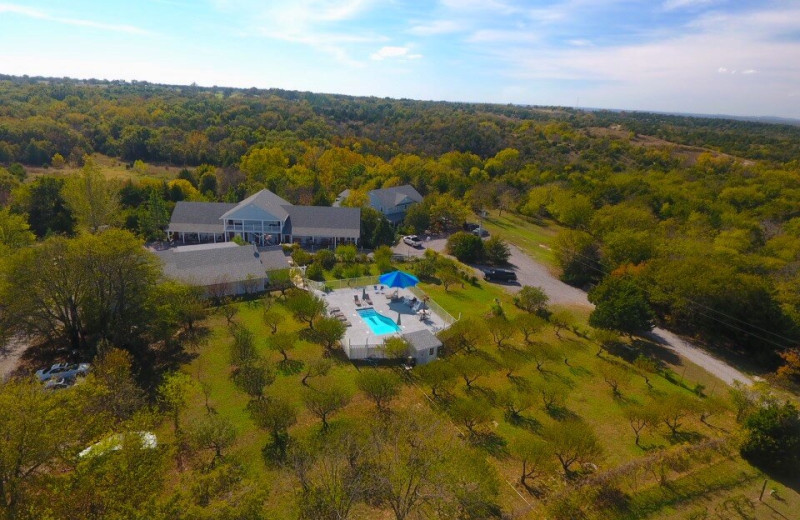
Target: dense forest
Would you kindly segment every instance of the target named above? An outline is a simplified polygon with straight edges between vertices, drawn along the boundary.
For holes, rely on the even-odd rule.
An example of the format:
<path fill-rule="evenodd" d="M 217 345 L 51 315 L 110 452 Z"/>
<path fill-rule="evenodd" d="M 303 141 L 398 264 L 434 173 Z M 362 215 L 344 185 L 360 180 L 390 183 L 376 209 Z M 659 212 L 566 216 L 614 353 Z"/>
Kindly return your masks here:
<path fill-rule="evenodd" d="M 779 383 L 800 381 L 800 127 L 658 114 L 367 98 L 272 90 L 0 76 L 0 340 L 28 344 L 20 376 L 67 357 L 93 363 L 88 378 L 68 389 L 44 392 L 37 380 L 19 376 L 0 386 L 0 514 L 6 518 L 307 518 L 641 518 L 691 501 L 710 489 L 722 493 L 761 483 L 762 469 L 790 479 L 800 460 L 800 422 L 796 408 L 764 386 L 728 388 L 697 367 L 657 357 L 645 334 L 656 323 L 767 373 L 778 369 Z M 360 248 L 290 253 L 311 279 L 356 278 L 399 268 L 417 273 L 427 294 L 460 319 L 442 334 L 444 359 L 412 369 L 356 366 L 337 347 L 345 328 L 312 293 L 292 288 L 290 270 L 272 273 L 270 291 L 237 299 L 204 297 L 202 290 L 164 279 L 157 261 L 144 245 L 160 241 L 177 201 L 239 201 L 264 187 L 297 204 L 331 205 L 342 189 L 351 190 L 342 204 L 362 208 Z M 448 234 L 488 213 L 490 221 L 552 232 L 552 240 L 530 245 L 551 255 L 561 280 L 586 290 L 597 307 L 590 315 L 551 304 L 541 288 L 525 286 L 515 296 L 476 277 L 469 264 L 506 262 L 510 251 L 502 236 L 449 235 L 448 253 L 399 260 L 389 248 L 404 234 Z M 365 203 L 367 190 L 411 183 L 425 197 L 396 229 Z M 755 505 L 737 495 L 712 505 L 719 519 Z M 798 496 L 775 483 L 792 508 Z"/>

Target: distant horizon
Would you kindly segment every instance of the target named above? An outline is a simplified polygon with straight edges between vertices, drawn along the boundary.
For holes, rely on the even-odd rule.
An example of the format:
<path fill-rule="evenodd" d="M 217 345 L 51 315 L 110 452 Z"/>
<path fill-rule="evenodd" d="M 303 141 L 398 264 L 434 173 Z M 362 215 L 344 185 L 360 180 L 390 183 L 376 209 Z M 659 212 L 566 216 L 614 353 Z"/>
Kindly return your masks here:
<path fill-rule="evenodd" d="M 343 93 L 347 95 L 525 105 L 615 107 L 638 111 L 800 119 L 800 3 L 775 0 L 437 0 L 425 3 L 408 0 L 143 0 L 139 2 L 76 0 L 0 0 L 0 48 L 4 49 L 2 67 L 12 75 L 68 77 L 108 77 L 165 84 L 229 85 L 240 89 L 262 84 L 286 90 Z"/>
<path fill-rule="evenodd" d="M 559 105 L 553 105 L 538 103 L 505 103 L 486 101 L 451 99 L 426 99 L 365 94 L 352 94 L 341 92 L 327 92 L 308 90 L 289 89 L 273 86 L 240 86 L 215 84 L 211 85 L 201 85 L 196 82 L 190 83 L 166 83 L 152 80 L 112 78 L 55 76 L 43 75 L 20 75 L 10 74 L 0 71 L 0 77 L 4 76 L 16 78 L 40 79 L 50 81 L 65 81 L 86 82 L 93 81 L 113 83 L 122 82 L 129 84 L 138 83 L 144 83 L 164 87 L 190 87 L 194 86 L 205 89 L 229 89 L 244 90 L 255 89 L 264 91 L 273 90 L 321 95 L 326 95 L 362 98 L 391 99 L 397 101 L 406 100 L 420 102 L 490 105 L 503 106 L 509 105 L 530 108 L 551 108 L 568 109 L 592 112 L 596 111 L 627 112 L 700 118 L 727 119 L 774 124 L 788 124 L 794 126 L 800 126 L 800 118 L 764 114 L 758 115 L 743 115 L 719 113 L 683 112 L 627 108 L 623 107 L 603 107 Z"/>

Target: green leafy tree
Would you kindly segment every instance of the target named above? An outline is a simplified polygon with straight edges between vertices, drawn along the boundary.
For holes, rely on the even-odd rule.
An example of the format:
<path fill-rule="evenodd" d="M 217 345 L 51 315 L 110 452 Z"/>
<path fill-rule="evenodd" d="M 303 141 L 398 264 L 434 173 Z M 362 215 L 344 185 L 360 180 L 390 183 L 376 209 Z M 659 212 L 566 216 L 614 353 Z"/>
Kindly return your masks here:
<path fill-rule="evenodd" d="M 483 357 L 473 354 L 468 355 L 463 355 L 455 357 L 450 361 L 457 374 L 461 377 L 465 384 L 467 390 L 471 390 L 476 380 L 489 374 L 490 372 L 490 367 L 487 361 Z"/>
<path fill-rule="evenodd" d="M 248 408 L 250 415 L 256 426 L 269 432 L 273 438 L 269 451 L 277 461 L 285 460 L 289 443 L 288 429 L 297 422 L 297 410 L 287 399 L 275 397 L 271 397 L 257 401 L 251 402 Z"/>
<path fill-rule="evenodd" d="M 147 240 L 158 240 L 163 239 L 165 235 L 164 230 L 169 222 L 170 214 L 165 201 L 158 189 L 151 189 L 147 200 L 139 216 L 139 233 Z"/>
<path fill-rule="evenodd" d="M 529 313 L 544 313 L 547 309 L 549 298 L 545 292 L 539 287 L 524 285 L 514 298 L 514 304 L 519 308 Z"/>
<path fill-rule="evenodd" d="M 475 436 L 479 434 L 478 428 L 492 420 L 491 405 L 486 401 L 479 398 L 456 398 L 449 406 L 448 411 L 454 422 L 465 427 L 471 436 Z"/>
<path fill-rule="evenodd" d="M 386 413 L 392 400 L 396 399 L 399 394 L 401 387 L 401 382 L 398 376 L 391 372 L 374 369 L 372 370 L 365 370 L 358 374 L 356 380 L 356 384 L 360 391 L 364 393 L 367 397 L 375 403 L 378 412 L 382 413 Z"/>
<path fill-rule="evenodd" d="M 276 290 L 281 292 L 281 296 L 286 296 L 286 291 L 293 286 L 290 269 L 285 269 L 273 270 L 267 272 L 268 281 L 270 290 Z"/>
<path fill-rule="evenodd" d="M 343 337 L 346 330 L 346 326 L 342 322 L 335 318 L 331 317 L 322 317 L 316 323 L 314 329 L 308 332 L 308 338 L 312 341 L 323 346 L 327 353 L 332 353 Z"/>
<path fill-rule="evenodd" d="M 243 325 L 236 324 L 231 327 L 230 331 L 233 338 L 233 342 L 231 346 L 229 359 L 231 364 L 237 366 L 243 366 L 252 362 L 257 358 L 258 354 L 255 347 L 255 334 Z"/>
<path fill-rule="evenodd" d="M 230 420 L 225 417 L 218 414 L 206 414 L 198 420 L 193 421 L 187 433 L 192 447 L 196 450 L 209 450 L 213 452 L 213 459 L 208 463 L 208 467 L 213 468 L 219 460 L 223 459 L 223 451 L 232 446 L 236 439 L 237 432 Z"/>
<path fill-rule="evenodd" d="M 583 421 L 575 420 L 567 420 L 555 423 L 546 429 L 543 436 L 549 443 L 552 451 L 563 469 L 565 476 L 569 478 L 574 475 L 572 468 L 575 463 L 580 464 L 598 459 L 603 453 L 602 447 L 596 435 L 590 426 Z"/>
<path fill-rule="evenodd" d="M 786 402 L 781 404 L 771 403 L 766 406 L 755 411 L 745 420 L 744 425 L 746 435 L 741 447 L 741 452 L 743 456 L 757 466 L 789 475 L 795 476 L 800 474 L 800 416 L 796 407 L 791 403 Z"/>
<path fill-rule="evenodd" d="M 651 330 L 654 325 L 654 315 L 645 294 L 636 281 L 628 276 L 609 276 L 589 293 L 589 301 L 595 304 L 595 308 L 590 315 L 589 324 L 594 327 L 614 330 L 631 336 Z"/>
<path fill-rule="evenodd" d="M 84 158 L 84 165 L 79 175 L 68 179 L 63 189 L 63 196 L 76 220 L 79 227 L 94 233 L 104 227 L 112 224 L 117 215 L 119 205 L 117 191 L 111 183 L 106 179 L 101 170 L 91 157 Z"/>
<path fill-rule="evenodd" d="M 236 385 L 247 394 L 251 399 L 258 400 L 263 399 L 265 389 L 275 381 L 276 377 L 274 368 L 264 359 L 258 357 L 243 365 L 238 367 L 233 375 L 233 379 Z"/>
<path fill-rule="evenodd" d="M 510 451 L 521 464 L 521 468 L 519 481 L 526 489 L 531 490 L 536 481 L 553 472 L 556 466 L 553 457 L 553 451 L 547 442 L 530 435 L 524 435 L 514 439 L 510 446 Z"/>
<path fill-rule="evenodd" d="M 414 371 L 417 376 L 423 383 L 429 387 L 434 398 L 441 398 L 450 390 L 455 386 L 456 379 L 458 375 L 454 367 L 448 361 L 440 360 L 434 360 L 432 362 L 416 367 Z"/>
<path fill-rule="evenodd" d="M 512 322 L 513 326 L 523 334 L 523 337 L 526 344 L 531 342 L 531 337 L 541 331 L 545 325 L 545 321 L 541 318 L 533 314 L 524 313 L 526 314 L 520 314 L 513 319 Z"/>
<path fill-rule="evenodd" d="M 352 395 L 343 387 L 328 381 L 323 383 L 319 384 L 317 388 L 306 388 L 302 395 L 303 401 L 307 409 L 321 420 L 323 431 L 327 431 L 329 427 L 328 419 L 333 414 L 343 408 L 350 402 Z"/>
<path fill-rule="evenodd" d="M 586 232 L 574 230 L 564 230 L 557 235 L 553 248 L 559 265 L 562 269 L 561 280 L 575 286 L 583 286 L 600 280 L 604 276 L 599 247 L 594 238 Z"/>
<path fill-rule="evenodd" d="M 495 265 L 506 265 L 511 255 L 510 247 L 506 241 L 498 235 L 494 235 L 484 242 L 484 256 L 488 263 Z"/>
<path fill-rule="evenodd" d="M 314 329 L 314 323 L 326 310 L 326 302 L 308 291 L 297 290 L 287 297 L 286 302 L 286 307 L 293 315 L 297 320 L 308 324 L 309 329 Z"/>
<path fill-rule="evenodd" d="M 484 256 L 484 243 L 482 239 L 470 233 L 464 232 L 456 232 L 448 238 L 446 248 L 448 253 L 453 255 L 460 261 L 466 263 L 474 263 L 480 261 Z"/>
<path fill-rule="evenodd" d="M 44 237 L 51 233 L 70 235 L 74 232 L 75 219 L 67 203 L 64 199 L 62 191 L 65 183 L 63 179 L 45 176 L 36 179 L 29 184 L 22 185 L 13 192 L 14 205 L 11 207 L 17 212 L 27 214 L 31 230 L 40 238 Z"/>
<path fill-rule="evenodd" d="M 173 429 L 176 434 L 181 432 L 181 427 L 180 418 L 181 414 L 186 407 L 190 391 L 194 383 L 192 378 L 188 375 L 182 372 L 172 372 L 166 376 L 158 388 L 158 393 L 159 401 L 164 409 L 171 417 L 173 424 Z"/>
<path fill-rule="evenodd" d="M 288 353 L 296 347 L 297 342 L 297 338 L 295 334 L 287 332 L 277 332 L 267 339 L 267 345 L 269 349 L 279 353 L 282 355 L 284 364 L 285 363 L 289 362 Z"/>
<path fill-rule="evenodd" d="M 24 217 L 12 213 L 6 208 L 0 208 L 0 253 L 4 258 L 11 254 L 11 251 L 30 245 L 35 241 L 35 235 L 30 231 L 30 227 Z"/>

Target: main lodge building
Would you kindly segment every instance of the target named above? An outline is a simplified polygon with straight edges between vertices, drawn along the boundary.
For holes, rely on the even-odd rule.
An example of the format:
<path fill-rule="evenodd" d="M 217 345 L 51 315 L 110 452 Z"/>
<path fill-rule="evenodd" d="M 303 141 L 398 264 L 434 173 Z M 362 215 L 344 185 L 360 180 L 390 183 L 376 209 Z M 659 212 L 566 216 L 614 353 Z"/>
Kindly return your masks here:
<path fill-rule="evenodd" d="M 295 206 L 265 188 L 239 203 L 193 202 L 180 201 L 176 204 L 167 232 L 170 239 L 185 243 L 230 242 L 236 235 L 247 242 L 261 247 L 265 246 L 296 242 L 302 245 L 331 246 L 350 243 L 357 244 L 360 236 L 360 209 L 344 207 Z"/>

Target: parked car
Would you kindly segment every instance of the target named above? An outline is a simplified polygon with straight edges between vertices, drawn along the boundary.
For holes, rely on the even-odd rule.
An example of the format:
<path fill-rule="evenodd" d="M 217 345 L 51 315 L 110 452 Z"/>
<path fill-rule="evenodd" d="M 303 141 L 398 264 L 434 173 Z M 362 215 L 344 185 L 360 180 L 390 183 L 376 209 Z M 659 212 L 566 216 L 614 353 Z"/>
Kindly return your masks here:
<path fill-rule="evenodd" d="M 516 281 L 517 277 L 515 272 L 507 269 L 492 268 L 484 270 L 484 279 L 488 281 L 494 281 L 507 282 Z"/>
<path fill-rule="evenodd" d="M 62 378 L 73 379 L 78 376 L 85 376 L 90 371 L 90 365 L 87 363 L 73 364 L 61 363 L 57 363 L 48 368 L 38 370 L 35 374 L 38 380 L 42 382 L 55 378 Z"/>
<path fill-rule="evenodd" d="M 52 390 L 62 389 L 69 388 L 74 383 L 74 379 L 71 379 L 62 377 L 57 379 L 55 378 L 51 379 L 45 382 L 44 387 L 45 389 Z"/>
<path fill-rule="evenodd" d="M 471 233 L 477 236 L 481 237 L 485 237 L 489 236 L 489 232 L 484 228 L 480 227 L 477 227 L 471 231 Z"/>
<path fill-rule="evenodd" d="M 404 236 L 403 238 L 403 242 L 411 247 L 420 248 L 422 247 L 422 242 L 417 235 L 410 235 L 408 236 Z"/>
<path fill-rule="evenodd" d="M 463 226 L 463 229 L 468 232 L 472 232 L 477 229 L 481 227 L 480 224 L 472 222 L 465 222 Z"/>

